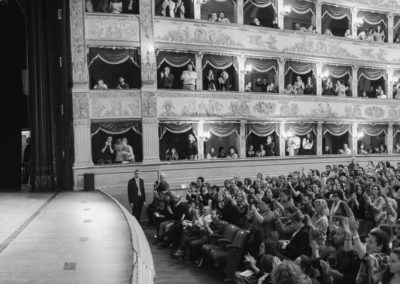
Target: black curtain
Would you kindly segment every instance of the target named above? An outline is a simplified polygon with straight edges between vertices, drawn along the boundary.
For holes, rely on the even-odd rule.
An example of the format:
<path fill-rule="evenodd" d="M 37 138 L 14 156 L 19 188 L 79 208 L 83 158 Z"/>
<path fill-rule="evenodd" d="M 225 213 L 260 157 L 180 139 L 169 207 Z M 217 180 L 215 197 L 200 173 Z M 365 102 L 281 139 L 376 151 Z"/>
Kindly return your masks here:
<path fill-rule="evenodd" d="M 66 0 L 57 0 L 51 1 L 37 0 L 28 2 L 28 26 L 29 90 L 30 117 L 32 133 L 32 146 L 34 181 L 34 190 L 53 190 L 58 186 L 71 189 L 72 181 L 72 158 L 71 95 L 68 91 L 72 84 L 67 84 L 71 77 L 71 71 L 68 47 L 69 31 L 69 8 Z M 58 20 L 56 16 L 60 8 L 62 12 L 62 20 Z M 62 66 L 60 66 L 60 56 L 62 60 Z"/>

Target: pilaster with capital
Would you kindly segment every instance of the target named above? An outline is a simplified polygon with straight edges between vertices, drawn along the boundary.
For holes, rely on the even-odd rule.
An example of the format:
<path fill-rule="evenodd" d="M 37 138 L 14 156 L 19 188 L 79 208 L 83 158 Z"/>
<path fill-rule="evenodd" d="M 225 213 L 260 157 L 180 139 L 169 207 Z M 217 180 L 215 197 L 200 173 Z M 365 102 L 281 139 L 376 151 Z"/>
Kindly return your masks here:
<path fill-rule="evenodd" d="M 143 163 L 155 163 L 160 161 L 159 144 L 159 124 L 157 118 L 144 117 L 142 118 L 143 138 Z"/>
<path fill-rule="evenodd" d="M 194 2 L 194 19 L 199 20 L 201 19 L 201 5 L 199 1 L 197 0 L 192 1 Z"/>
<path fill-rule="evenodd" d="M 386 69 L 387 71 L 387 99 L 393 99 L 393 94 L 394 76 L 394 71 L 392 66 L 390 66 Z"/>
<path fill-rule="evenodd" d="M 353 156 L 354 155 L 358 154 L 358 125 L 357 123 L 353 123 L 351 126 L 352 128 L 351 145 L 350 145 Z"/>
<path fill-rule="evenodd" d="M 197 79 L 196 84 L 196 88 L 199 92 L 199 90 L 203 90 L 203 76 L 202 63 L 203 55 L 205 55 L 201 52 L 197 53 L 195 58 L 196 62 L 195 61 L 196 67 Z"/>
<path fill-rule="evenodd" d="M 239 81 L 238 88 L 239 92 L 245 92 L 245 77 L 246 69 L 245 65 L 246 57 L 243 55 L 242 55 L 238 57 L 238 65 Z"/>
<path fill-rule="evenodd" d="M 353 66 L 352 67 L 352 97 L 358 97 L 358 72 L 359 66 L 355 65 Z"/>
<path fill-rule="evenodd" d="M 236 18 L 236 23 L 239 24 L 243 24 L 244 20 L 244 0 L 236 0 L 236 12 L 235 10 Z"/>
<path fill-rule="evenodd" d="M 143 84 L 142 89 L 156 89 L 157 77 L 157 71 L 156 56 L 154 46 L 154 35 L 153 24 L 154 8 L 153 10 L 154 1 L 143 0 L 139 0 L 140 14 L 140 40 L 141 46 L 140 50 L 141 54 L 141 70 L 142 82 Z"/>
<path fill-rule="evenodd" d="M 279 156 L 284 157 L 286 154 L 286 141 L 284 136 L 285 132 L 285 124 L 284 122 L 280 122 L 279 127 L 279 134 L 280 132 L 279 141 Z"/>
<path fill-rule="evenodd" d="M 238 154 L 240 158 L 245 158 L 246 156 L 246 120 L 241 120 L 240 123 L 240 130 L 238 140 L 239 138 L 239 149 Z"/>
<path fill-rule="evenodd" d="M 393 12 L 389 12 L 388 15 L 388 43 L 393 43 L 394 37 L 394 16 Z"/>
<path fill-rule="evenodd" d="M 279 58 L 278 61 L 279 68 L 278 72 L 279 84 L 279 93 L 283 94 L 284 93 L 285 85 L 285 59 L 283 58 Z"/>
<path fill-rule="evenodd" d="M 205 142 L 204 137 L 204 125 L 202 122 L 198 124 L 196 136 L 197 136 L 198 152 L 198 159 L 200 160 L 205 159 L 204 150 L 204 146 Z"/>
<path fill-rule="evenodd" d="M 316 14 L 315 19 L 316 17 L 316 24 L 315 22 L 316 28 L 316 30 L 318 34 L 322 34 L 322 5 L 320 1 L 319 0 L 316 4 Z"/>
<path fill-rule="evenodd" d="M 284 1 L 277 1 L 278 3 L 277 15 L 278 21 L 278 25 L 279 29 L 284 29 Z"/>
<path fill-rule="evenodd" d="M 318 96 L 322 96 L 322 62 L 317 62 L 316 67 L 316 95 Z"/>
<path fill-rule="evenodd" d="M 318 122 L 317 129 L 317 155 L 322 155 L 323 143 L 323 129 L 322 122 Z"/>
<path fill-rule="evenodd" d="M 357 38 L 357 28 L 358 30 L 357 23 L 358 13 L 358 9 L 357 7 L 353 7 L 351 10 L 352 15 L 351 20 L 352 21 L 351 26 L 352 36 L 353 38 Z"/>
<path fill-rule="evenodd" d="M 388 125 L 387 134 L 387 140 L 386 142 L 388 154 L 393 154 L 393 144 L 394 140 L 393 123 L 389 123 Z"/>

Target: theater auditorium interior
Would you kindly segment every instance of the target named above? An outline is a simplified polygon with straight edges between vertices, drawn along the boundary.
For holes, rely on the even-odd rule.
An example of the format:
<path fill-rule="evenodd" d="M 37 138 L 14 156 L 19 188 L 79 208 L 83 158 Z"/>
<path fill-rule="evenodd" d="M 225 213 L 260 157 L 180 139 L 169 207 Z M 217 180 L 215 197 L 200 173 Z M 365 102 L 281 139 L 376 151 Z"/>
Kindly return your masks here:
<path fill-rule="evenodd" d="M 0 108 L 2 162 L 0 180 L 0 283 L 125 283 L 152 284 L 209 283 L 286 284 L 400 284 L 400 0 L 6 0 L 0 0 L 0 78 L 3 98 Z"/>

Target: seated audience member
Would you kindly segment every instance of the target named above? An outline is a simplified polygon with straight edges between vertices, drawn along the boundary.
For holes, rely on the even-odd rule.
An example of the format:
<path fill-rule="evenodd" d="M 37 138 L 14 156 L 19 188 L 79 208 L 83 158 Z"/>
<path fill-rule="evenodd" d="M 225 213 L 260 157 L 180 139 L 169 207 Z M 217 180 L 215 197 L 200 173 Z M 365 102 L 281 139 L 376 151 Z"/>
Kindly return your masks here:
<path fill-rule="evenodd" d="M 264 145 L 262 144 L 260 144 L 258 149 L 255 154 L 256 157 L 264 157 L 266 156 L 266 152 L 264 148 Z"/>
<path fill-rule="evenodd" d="M 339 154 L 350 155 L 352 154 L 351 149 L 350 150 L 347 144 L 344 144 L 343 147 L 343 149 L 339 149 Z"/>
<path fill-rule="evenodd" d="M 110 136 L 108 136 L 104 146 L 101 150 L 99 162 L 101 164 L 112 164 L 113 160 L 114 148 L 113 150 L 112 143 L 112 137 Z"/>
<path fill-rule="evenodd" d="M 314 84 L 313 86 L 311 77 L 307 77 L 307 82 L 304 89 L 304 94 L 315 94 L 315 93 Z"/>
<path fill-rule="evenodd" d="M 161 15 L 173 18 L 175 17 L 175 11 L 176 3 L 172 0 L 164 0 L 163 5 L 162 3 L 162 8 Z"/>
<path fill-rule="evenodd" d="M 218 20 L 217 12 L 216 14 L 215 12 L 211 14 L 209 18 L 209 21 L 215 22 L 219 21 Z"/>
<path fill-rule="evenodd" d="M 376 91 L 373 86 L 370 86 L 370 89 L 367 93 L 368 98 L 376 98 Z"/>
<path fill-rule="evenodd" d="M 160 88 L 168 89 L 172 89 L 174 80 L 174 76 L 170 73 L 170 67 L 168 66 L 166 66 L 162 72 L 160 74 L 160 80 L 159 85 L 160 83 Z"/>
<path fill-rule="evenodd" d="M 294 82 L 293 88 L 295 92 L 295 94 L 303 95 L 304 93 L 305 86 L 300 76 L 297 76 L 296 79 L 295 84 Z"/>
<path fill-rule="evenodd" d="M 295 136 L 289 137 L 288 144 L 288 148 L 287 150 L 289 154 L 289 156 L 294 156 L 299 154 L 300 147 L 301 141 L 300 137 L 293 135 Z"/>
<path fill-rule="evenodd" d="M 229 91 L 231 88 L 230 82 L 230 78 L 229 73 L 225 70 L 223 70 L 220 74 L 218 78 L 218 90 L 223 91 Z"/>
<path fill-rule="evenodd" d="M 296 31 L 300 31 L 301 30 L 301 26 L 300 23 L 295 23 L 294 31 L 295 30 Z"/>
<path fill-rule="evenodd" d="M 333 34 L 330 29 L 326 29 L 324 35 L 329 36 L 333 36 Z"/>
<path fill-rule="evenodd" d="M 328 155 L 332 154 L 332 151 L 330 147 L 328 146 L 330 145 L 325 145 L 325 147 L 323 149 L 323 154 L 325 155 L 327 155 L 330 154 Z"/>
<path fill-rule="evenodd" d="M 326 95 L 331 96 L 335 94 L 335 90 L 333 86 L 333 84 L 330 78 L 328 77 L 323 90 L 323 95 Z"/>
<path fill-rule="evenodd" d="M 380 89 L 379 92 L 379 94 L 377 94 L 377 98 L 380 99 L 387 99 L 387 96 L 385 94 L 383 89 Z"/>
<path fill-rule="evenodd" d="M 206 158 L 209 159 L 215 159 L 219 158 L 217 156 L 217 154 L 214 147 L 211 147 L 209 152 L 207 154 Z"/>
<path fill-rule="evenodd" d="M 186 90 L 195 90 L 196 88 L 197 74 L 194 70 L 193 72 L 193 66 L 190 62 L 187 66 L 187 70 L 183 71 L 181 78 L 183 85 L 183 89 Z"/>
<path fill-rule="evenodd" d="M 284 93 L 287 94 L 296 94 L 296 92 L 293 86 L 291 85 L 293 84 L 288 84 L 286 88 L 284 89 Z"/>
<path fill-rule="evenodd" d="M 308 32 L 313 33 L 315 33 L 316 35 L 317 32 L 315 27 L 311 24 L 308 29 Z"/>
<path fill-rule="evenodd" d="M 358 154 L 368 154 L 368 151 L 366 149 L 364 144 L 362 143 L 360 143 L 358 151 Z"/>
<path fill-rule="evenodd" d="M 218 20 L 217 21 L 221 23 L 230 23 L 230 20 L 226 17 L 225 16 L 224 12 L 220 12 L 218 18 Z"/>
<path fill-rule="evenodd" d="M 175 17 L 180 18 L 185 18 L 185 6 L 182 0 L 177 0 L 175 7 L 174 12 Z"/>
<path fill-rule="evenodd" d="M 117 87 L 115 88 L 120 89 L 128 89 L 130 88 L 129 84 L 125 82 L 125 78 L 121 76 L 121 78 L 120 76 L 118 80 Z"/>
<path fill-rule="evenodd" d="M 239 157 L 234 146 L 231 146 L 229 149 L 229 154 L 227 156 L 228 158 L 237 159 Z"/>
<path fill-rule="evenodd" d="M 275 156 L 275 145 L 276 147 L 274 140 L 273 142 L 272 136 L 267 136 L 266 144 L 265 149 L 266 156 Z"/>
<path fill-rule="evenodd" d="M 208 74 L 205 79 L 207 83 L 207 90 L 210 91 L 216 91 L 216 84 L 213 70 L 211 69 L 209 69 Z"/>
<path fill-rule="evenodd" d="M 179 158 L 179 156 L 177 152 L 176 148 L 170 148 L 172 149 L 167 149 L 166 152 L 166 158 L 164 158 L 168 161 L 173 160 L 178 160 Z"/>
<path fill-rule="evenodd" d="M 252 92 L 253 90 L 252 89 L 253 85 L 252 87 L 252 82 L 248 82 L 245 87 L 245 92 Z"/>
<path fill-rule="evenodd" d="M 400 99 L 400 83 L 397 83 L 393 88 L 393 98 L 396 99 Z"/>
<path fill-rule="evenodd" d="M 255 153 L 253 145 L 250 145 L 246 154 L 247 157 L 255 157 L 256 154 Z"/>
<path fill-rule="evenodd" d="M 277 93 L 277 88 L 274 83 L 275 82 L 271 82 L 268 86 L 267 89 L 267 93 Z"/>
<path fill-rule="evenodd" d="M 255 26 L 261 26 L 261 24 L 258 18 L 256 17 L 254 18 L 253 18 L 250 24 L 250 25 Z"/>
<path fill-rule="evenodd" d="M 347 38 L 352 38 L 351 32 L 348 28 L 345 32 L 344 37 Z"/>
<path fill-rule="evenodd" d="M 117 163 L 122 163 L 123 161 L 123 157 L 122 153 L 123 149 L 122 138 L 118 138 L 114 146 L 115 160 L 113 160 Z"/>
<path fill-rule="evenodd" d="M 268 83 L 268 82 L 266 78 L 261 79 L 263 78 L 257 78 L 255 84 L 255 86 L 260 88 L 262 92 L 267 92 L 269 84 Z"/>
<path fill-rule="evenodd" d="M 366 29 L 364 30 L 363 30 L 357 35 L 357 39 L 362 40 L 367 40 L 368 30 Z"/>
<path fill-rule="evenodd" d="M 135 162 L 135 158 L 132 147 L 129 144 L 128 146 L 128 141 L 125 137 L 124 139 L 123 137 L 121 147 L 122 163 L 124 163 Z"/>
<path fill-rule="evenodd" d="M 384 42 L 385 40 L 385 33 L 383 29 L 382 31 L 382 28 L 379 24 L 373 34 L 374 41 L 377 42 Z"/>
<path fill-rule="evenodd" d="M 360 97 L 364 98 L 368 98 L 367 93 L 366 91 L 362 91 L 361 96 Z"/>
<path fill-rule="evenodd" d="M 110 4 L 109 5 L 109 9 L 110 13 L 114 13 L 117 14 L 122 13 L 123 9 L 123 4 L 121 0 L 111 0 Z"/>
<path fill-rule="evenodd" d="M 220 148 L 219 146 L 218 154 L 218 158 L 226 158 L 227 156 L 225 152 L 225 149 L 222 145 Z"/>
<path fill-rule="evenodd" d="M 336 84 L 335 93 L 336 93 L 338 97 L 344 97 L 346 96 L 346 92 L 348 88 L 348 87 L 345 86 L 343 81 L 342 80 L 338 80 L 337 82 L 336 80 Z"/>
<path fill-rule="evenodd" d="M 374 33 L 373 28 L 370 28 L 368 31 L 367 35 L 366 40 L 372 42 L 374 41 Z"/>
<path fill-rule="evenodd" d="M 95 90 L 107 90 L 108 88 L 108 87 L 104 82 L 102 79 L 99 79 L 97 83 L 94 87 Z"/>
<path fill-rule="evenodd" d="M 154 191 L 159 194 L 161 192 L 169 192 L 170 188 L 170 187 L 167 181 L 166 180 L 166 175 L 163 173 L 161 173 L 160 176 L 160 180 L 155 182 L 154 185 Z"/>

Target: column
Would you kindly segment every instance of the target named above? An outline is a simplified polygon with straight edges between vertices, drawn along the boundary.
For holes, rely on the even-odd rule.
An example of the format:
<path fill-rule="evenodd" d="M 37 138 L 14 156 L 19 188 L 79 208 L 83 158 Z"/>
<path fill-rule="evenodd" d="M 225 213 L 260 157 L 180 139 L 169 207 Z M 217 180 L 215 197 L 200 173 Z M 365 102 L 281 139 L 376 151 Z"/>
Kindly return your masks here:
<path fill-rule="evenodd" d="M 351 150 L 353 155 L 359 154 L 358 153 L 358 125 L 357 123 L 353 123 L 351 127 L 352 127 L 352 133 L 353 133 L 351 137 L 351 145 L 348 146 L 352 149 Z"/>
<path fill-rule="evenodd" d="M 159 154 L 159 145 L 158 120 L 157 118 L 147 118 L 143 117 L 142 119 L 143 151 L 143 163 L 155 163 L 160 161 Z"/>
<path fill-rule="evenodd" d="M 74 144 L 74 151 L 75 155 L 74 168 L 80 168 L 89 167 L 93 166 L 92 154 L 91 141 L 91 131 L 90 133 L 91 121 L 88 119 L 73 120 Z"/>
<path fill-rule="evenodd" d="M 279 68 L 278 69 L 279 87 L 279 93 L 283 94 L 284 93 L 285 85 L 285 59 L 283 58 L 279 58 L 278 61 Z"/>
<path fill-rule="evenodd" d="M 201 52 L 197 53 L 196 54 L 196 70 L 197 76 L 196 89 L 199 90 L 203 90 L 203 74 L 202 65 L 203 53 Z"/>
<path fill-rule="evenodd" d="M 389 12 L 388 15 L 388 43 L 393 43 L 394 37 L 394 16 L 393 12 Z"/>
<path fill-rule="evenodd" d="M 355 65 L 353 66 L 352 67 L 352 97 L 358 97 L 358 72 L 359 66 Z"/>
<path fill-rule="evenodd" d="M 352 36 L 353 38 L 357 38 L 357 30 L 358 28 L 356 22 L 358 15 L 358 9 L 357 7 L 353 7 L 351 11 L 352 11 L 352 21 L 351 25 L 352 29 Z"/>
<path fill-rule="evenodd" d="M 200 20 L 201 18 L 201 5 L 199 1 L 197 0 L 192 1 L 194 2 L 194 19 Z"/>
<path fill-rule="evenodd" d="M 386 91 L 387 99 L 393 99 L 393 94 L 394 76 L 394 71 L 392 66 L 390 66 L 386 69 L 387 71 L 387 86 Z"/>
<path fill-rule="evenodd" d="M 278 27 L 283 30 L 284 28 L 284 2 L 283 0 L 281 1 L 277 1 L 278 3 L 277 15 L 278 21 Z"/>
<path fill-rule="evenodd" d="M 236 12 L 235 10 L 236 18 L 236 23 L 239 24 L 243 24 L 244 22 L 244 0 L 236 0 Z"/>
<path fill-rule="evenodd" d="M 317 155 L 322 155 L 323 143 L 323 129 L 322 122 L 318 122 L 317 131 Z"/>
<path fill-rule="evenodd" d="M 322 34 L 322 6 L 321 2 L 318 1 L 316 4 L 316 24 L 316 30 L 318 34 Z"/>
<path fill-rule="evenodd" d="M 205 144 L 204 137 L 204 132 L 203 128 L 204 124 L 203 121 L 200 121 L 198 125 L 197 131 L 197 135 L 198 153 L 198 159 L 200 160 L 205 159 L 204 152 L 204 142 Z"/>
<path fill-rule="evenodd" d="M 241 120 L 240 123 L 240 128 L 238 145 L 239 145 L 238 153 L 240 158 L 245 158 L 246 156 L 246 125 L 247 121 L 245 120 Z"/>
<path fill-rule="evenodd" d="M 142 89 L 157 89 L 157 73 L 156 56 L 154 47 L 153 32 L 153 5 L 154 1 L 143 0 L 139 0 L 140 14 L 142 16 L 140 22 L 140 42 L 141 46 L 140 50 L 141 54 L 141 67 Z M 145 18 L 144 15 L 149 15 Z"/>
<path fill-rule="evenodd" d="M 239 92 L 245 92 L 245 80 L 246 68 L 245 64 L 246 58 L 244 55 L 240 55 L 237 59 L 238 59 L 238 68 L 239 68 L 238 72 L 239 82 L 238 86 L 239 88 Z"/>
<path fill-rule="evenodd" d="M 393 154 L 393 123 L 389 123 L 388 125 L 387 134 L 387 140 L 386 144 L 387 146 L 388 154 Z"/>
<path fill-rule="evenodd" d="M 317 62 L 316 67 L 316 95 L 318 96 L 322 96 L 322 62 Z"/>
<path fill-rule="evenodd" d="M 286 154 L 286 141 L 284 136 L 285 132 L 285 124 L 284 122 L 280 122 L 279 129 L 280 136 L 279 137 L 279 156 L 284 157 Z"/>

